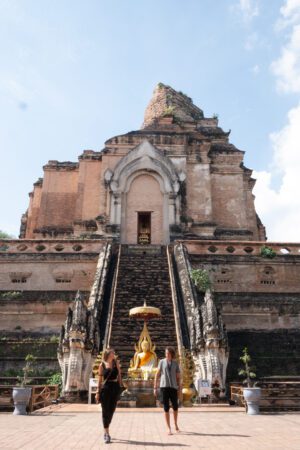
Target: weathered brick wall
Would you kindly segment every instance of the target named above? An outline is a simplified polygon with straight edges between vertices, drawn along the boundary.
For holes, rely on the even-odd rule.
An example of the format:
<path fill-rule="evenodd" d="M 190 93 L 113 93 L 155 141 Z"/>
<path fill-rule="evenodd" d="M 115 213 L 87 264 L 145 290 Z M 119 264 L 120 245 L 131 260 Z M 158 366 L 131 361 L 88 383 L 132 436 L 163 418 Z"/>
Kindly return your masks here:
<path fill-rule="evenodd" d="M 75 240 L 1 240 L 0 248 L 0 330 L 13 331 L 18 327 L 29 332 L 39 331 L 46 333 L 53 331 L 58 332 L 65 319 L 68 305 L 74 300 L 76 291 L 89 292 L 93 284 L 99 253 L 105 243 L 104 241 L 86 240 Z"/>
<path fill-rule="evenodd" d="M 59 226 L 72 225 L 75 213 L 78 185 L 78 169 L 68 170 L 60 170 L 54 166 L 55 167 L 48 169 L 46 167 L 44 176 L 43 187 L 38 223 L 38 228 L 46 226 Z"/>
<path fill-rule="evenodd" d="M 243 187 L 243 174 L 241 173 L 230 174 L 224 173 L 214 173 L 211 175 L 213 206 L 213 219 L 218 225 L 227 227 L 244 228 L 248 228 L 249 225 L 246 219 L 246 208 Z"/>
<path fill-rule="evenodd" d="M 32 259 L 26 260 L 23 257 L 22 260 L 11 262 L 9 264 L 1 265 L 0 272 L 0 290 L 6 290 L 10 291 L 15 290 L 75 290 L 80 289 L 89 290 L 94 278 L 95 268 L 97 260 L 97 256 L 93 256 L 90 260 L 84 260 L 77 257 L 72 260 L 69 256 L 67 261 L 60 257 L 48 257 L 46 261 L 41 255 L 33 260 Z"/>
<path fill-rule="evenodd" d="M 227 374 L 227 381 L 241 380 L 238 376 L 238 370 L 241 365 L 240 358 L 243 348 L 247 346 L 252 357 L 258 377 L 281 375 L 299 375 L 300 367 L 300 260 L 299 252 L 300 245 L 285 243 L 267 243 L 277 253 L 273 259 L 264 258 L 259 254 L 263 243 L 255 242 L 246 243 L 234 241 L 222 242 L 212 241 L 207 243 L 193 242 L 186 243 L 189 254 L 189 258 L 193 268 L 204 268 L 209 271 L 213 284 L 215 304 L 222 314 L 222 318 L 228 332 L 230 352 Z"/>
<path fill-rule="evenodd" d="M 300 331 L 295 329 L 292 330 L 281 329 L 272 331 L 243 330 L 234 332 L 230 331 L 228 335 L 230 350 L 230 354 L 227 372 L 227 381 L 240 381 L 243 379 L 238 376 L 238 372 L 242 365 L 240 358 L 243 348 L 247 347 L 252 358 L 252 363 L 255 368 L 255 372 L 258 378 L 269 376 L 299 376 L 300 370 Z"/>
<path fill-rule="evenodd" d="M 27 226 L 26 233 L 26 237 L 30 239 L 34 236 L 33 230 L 37 228 L 38 226 L 39 217 L 41 204 L 41 201 L 43 189 L 42 182 L 41 183 L 34 185 L 34 187 L 33 192 L 29 194 L 30 196 L 30 204 L 28 210 Z"/>
<path fill-rule="evenodd" d="M 17 298 L 13 297 L 3 297 L 3 291 L 0 296 L 0 326 L 1 334 L 5 336 L 15 333 L 25 333 L 26 336 L 36 333 L 49 335 L 59 333 L 66 318 L 68 307 L 72 305 L 77 291 L 23 291 Z M 83 292 L 87 297 L 88 293 Z"/>
<path fill-rule="evenodd" d="M 102 167 L 102 161 L 98 160 L 81 160 L 79 167 L 79 173 L 77 190 L 78 190 L 76 202 L 76 212 L 75 219 L 88 220 L 94 219 L 96 217 L 100 214 L 101 205 L 100 200 L 100 190 L 103 184 L 103 179 L 101 179 Z"/>
<path fill-rule="evenodd" d="M 300 329 L 300 292 L 290 293 L 280 293 L 275 291 L 271 292 L 267 292 L 219 292 L 215 293 L 215 297 L 217 305 L 222 313 L 222 316 L 227 329 L 233 332 L 243 330 L 257 330 L 272 331 L 278 329 Z"/>
<path fill-rule="evenodd" d="M 196 222 L 211 222 L 213 218 L 212 215 L 212 203 L 211 178 L 209 166 L 208 164 L 187 163 L 186 193 L 187 205 L 187 215 Z"/>

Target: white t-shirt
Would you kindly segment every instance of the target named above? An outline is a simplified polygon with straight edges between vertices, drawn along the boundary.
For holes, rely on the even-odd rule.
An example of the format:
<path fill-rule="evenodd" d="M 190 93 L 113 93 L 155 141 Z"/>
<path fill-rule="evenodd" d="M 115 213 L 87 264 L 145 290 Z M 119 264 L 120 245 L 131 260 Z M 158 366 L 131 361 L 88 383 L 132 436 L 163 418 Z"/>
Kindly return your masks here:
<path fill-rule="evenodd" d="M 160 372 L 160 386 L 161 388 L 166 387 L 170 387 L 176 389 L 178 389 L 177 378 L 177 373 L 180 373 L 180 369 L 178 364 L 176 360 L 171 360 L 169 364 L 168 365 L 168 360 L 165 358 L 159 361 L 159 363 L 158 368 Z"/>

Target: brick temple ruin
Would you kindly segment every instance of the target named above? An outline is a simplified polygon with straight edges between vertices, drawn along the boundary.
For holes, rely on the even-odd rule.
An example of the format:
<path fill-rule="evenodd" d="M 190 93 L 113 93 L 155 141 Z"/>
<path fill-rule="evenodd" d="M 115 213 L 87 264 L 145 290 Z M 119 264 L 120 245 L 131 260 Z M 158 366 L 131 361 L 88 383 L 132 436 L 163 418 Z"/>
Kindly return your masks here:
<path fill-rule="evenodd" d="M 54 336 L 60 336 L 58 355 L 63 372 L 66 391 L 86 390 L 94 360 L 104 346 L 115 346 L 126 371 L 141 329 L 128 317 L 129 308 L 147 303 L 161 309 L 163 321 L 155 320 L 149 324 L 149 331 L 161 357 L 167 343 L 190 350 L 196 365 L 196 377 L 211 380 L 218 379 L 223 386 L 226 381 L 236 380 L 241 351 L 246 344 L 256 365 L 258 376 L 283 375 L 297 375 L 300 369 L 300 244 L 266 242 L 266 231 L 255 210 L 252 171 L 243 165 L 244 153 L 229 142 L 229 134 L 219 127 L 217 118 L 208 118 L 186 95 L 160 83 L 156 88 L 146 111 L 141 129 L 110 138 L 101 151 L 85 150 L 76 162 L 49 161 L 44 167 L 44 175 L 34 185 L 28 209 L 21 219 L 20 239 L 0 241 L 0 359 L 0 369 L 4 371 L 21 364 L 27 350 L 36 348 L 40 367 L 58 369 Z M 190 276 L 191 268 L 206 269 L 212 281 L 213 293 L 202 294 L 196 291 Z M 272 249 L 271 258 L 261 253 L 265 245 Z"/>

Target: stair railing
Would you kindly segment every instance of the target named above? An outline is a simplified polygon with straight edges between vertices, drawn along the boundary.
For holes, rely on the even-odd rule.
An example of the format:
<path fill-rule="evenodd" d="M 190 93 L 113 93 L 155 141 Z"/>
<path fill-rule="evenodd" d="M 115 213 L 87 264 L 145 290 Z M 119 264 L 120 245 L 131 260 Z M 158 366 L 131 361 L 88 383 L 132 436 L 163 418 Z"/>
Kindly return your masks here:
<path fill-rule="evenodd" d="M 112 329 L 112 325 L 114 313 L 115 305 L 116 294 L 118 281 L 119 267 L 120 263 L 121 249 L 121 245 L 119 245 L 117 260 L 117 265 L 113 281 L 112 295 L 111 300 L 109 306 L 108 316 L 103 346 L 104 349 L 108 348 L 110 343 Z"/>
<path fill-rule="evenodd" d="M 111 243 L 106 243 L 104 248 L 100 251 L 97 264 L 94 280 L 89 298 L 88 305 L 88 309 L 94 313 L 95 317 L 101 314 L 103 295 L 105 285 L 106 281 L 108 266 L 111 258 L 112 248 Z"/>
<path fill-rule="evenodd" d="M 176 288 L 174 274 L 174 269 L 171 252 L 170 246 L 167 246 L 167 256 L 169 272 L 171 291 L 172 299 L 174 314 L 176 331 L 177 341 L 178 352 L 180 357 L 182 356 L 183 340 L 180 321 L 180 314 L 178 306 L 178 301 Z"/>
<path fill-rule="evenodd" d="M 201 335 L 201 316 L 196 293 L 191 281 L 189 274 L 191 267 L 188 258 L 186 257 L 185 246 L 181 243 L 177 243 L 174 248 L 175 263 L 177 267 L 179 282 L 181 290 L 184 310 L 187 321 L 187 326 L 189 335 L 190 347 L 192 351 L 196 344 L 197 340 Z"/>

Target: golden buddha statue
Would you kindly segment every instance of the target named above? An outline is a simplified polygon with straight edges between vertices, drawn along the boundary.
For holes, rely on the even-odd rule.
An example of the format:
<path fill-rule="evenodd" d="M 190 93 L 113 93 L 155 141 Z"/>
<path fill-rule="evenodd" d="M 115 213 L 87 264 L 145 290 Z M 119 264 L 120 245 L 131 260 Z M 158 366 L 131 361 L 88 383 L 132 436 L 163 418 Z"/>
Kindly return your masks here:
<path fill-rule="evenodd" d="M 138 343 L 135 347 L 136 352 L 133 358 L 130 362 L 130 367 L 128 371 L 129 377 L 134 378 L 141 378 L 145 380 L 149 379 L 154 377 L 156 371 L 157 365 L 157 357 L 155 351 L 155 347 L 152 343 L 147 327 L 146 323 L 145 321 Z"/>

